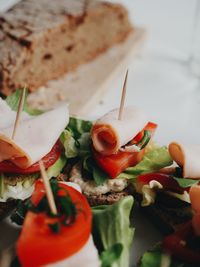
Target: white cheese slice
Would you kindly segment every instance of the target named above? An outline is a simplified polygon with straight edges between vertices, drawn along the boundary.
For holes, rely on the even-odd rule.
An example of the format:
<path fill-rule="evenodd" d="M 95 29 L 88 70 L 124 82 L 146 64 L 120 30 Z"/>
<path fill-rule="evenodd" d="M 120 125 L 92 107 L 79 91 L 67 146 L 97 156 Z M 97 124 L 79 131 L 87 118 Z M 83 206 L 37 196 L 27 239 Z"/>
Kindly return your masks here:
<path fill-rule="evenodd" d="M 82 249 L 70 257 L 64 260 L 54 263 L 43 266 L 46 267 L 77 267 L 79 266 L 84 267 L 99 267 L 100 265 L 99 257 L 98 256 L 98 252 L 95 246 L 91 235 L 89 239 Z"/>
<path fill-rule="evenodd" d="M 46 112 L 40 115 L 36 116 L 30 116 L 25 113 L 23 113 L 18 127 L 16 135 L 14 140 L 11 139 L 12 135 L 14 122 L 16 117 L 16 112 L 12 111 L 7 105 L 6 102 L 1 99 L 0 102 L 0 162 L 4 160 L 9 160 L 13 161 L 13 163 L 22 168 L 26 168 L 38 161 L 47 154 L 49 153 L 52 148 L 67 125 L 69 120 L 69 116 L 68 105 L 65 103 L 52 110 Z"/>
<path fill-rule="evenodd" d="M 96 122 L 92 129 L 92 136 L 93 144 L 96 150 L 101 153 L 107 155 L 116 153 L 121 147 L 125 145 L 130 141 L 145 127 L 148 122 L 146 115 L 139 109 L 135 107 L 125 107 L 123 113 L 123 115 L 121 120 L 118 119 L 119 109 L 115 109 L 109 112 L 99 119 Z"/>
<path fill-rule="evenodd" d="M 174 142 L 173 142 L 169 144 L 169 152 L 174 161 L 180 166 L 183 167 L 183 177 L 185 178 L 200 179 L 200 145 L 189 145 L 181 144 Z"/>

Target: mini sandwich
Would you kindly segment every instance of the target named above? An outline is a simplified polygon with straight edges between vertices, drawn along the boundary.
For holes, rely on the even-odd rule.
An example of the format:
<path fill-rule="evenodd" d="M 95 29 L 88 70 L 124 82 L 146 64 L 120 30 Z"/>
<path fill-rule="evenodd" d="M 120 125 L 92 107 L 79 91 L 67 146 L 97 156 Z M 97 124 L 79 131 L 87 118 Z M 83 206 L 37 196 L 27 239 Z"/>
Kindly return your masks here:
<path fill-rule="evenodd" d="M 136 107 L 128 107 L 124 109 L 122 120 L 118 118 L 119 109 L 116 109 L 108 113 L 94 123 L 73 118 L 71 118 L 68 126 L 62 138 L 68 163 L 71 167 L 68 173 L 68 177 L 69 181 L 79 184 L 83 192 L 88 199 L 91 205 L 108 204 L 114 203 L 123 197 L 132 193 L 132 183 L 138 173 L 153 171 L 171 164 L 171 160 L 167 156 L 167 161 L 165 155 L 161 158 L 161 154 L 166 154 L 165 149 L 156 147 L 152 144 L 152 138 L 157 125 L 149 121 L 144 113 Z"/>
<path fill-rule="evenodd" d="M 199 267 L 200 265 L 200 205 L 199 207 L 200 199 L 200 186 L 196 185 L 192 186 L 189 192 L 193 214 L 192 220 L 180 226 L 174 233 L 170 235 L 165 237 L 161 244 L 158 245 L 153 249 L 149 251 L 144 254 L 139 265 L 141 267 L 148 266 L 159 267 L 163 267 L 167 266 L 172 267 Z"/>
<path fill-rule="evenodd" d="M 37 180 L 35 190 L 31 198 L 31 204 L 25 219 L 21 233 L 16 245 L 16 251 L 21 267 L 75 267 L 79 266 L 86 267 L 100 267 L 100 262 L 97 250 L 93 242 L 93 239 L 91 234 L 92 224 L 92 213 L 89 205 L 85 197 L 77 190 L 65 183 L 59 183 L 55 180 L 51 182 L 51 186 L 53 193 L 57 210 L 57 214 L 52 214 L 47 201 L 43 183 Z"/>
<path fill-rule="evenodd" d="M 16 200 L 20 199 L 23 200 L 29 197 L 33 193 L 35 179 L 37 179 L 39 175 L 39 166 L 38 161 L 42 159 L 47 170 L 49 177 L 58 175 L 65 164 L 67 160 L 62 156 L 63 147 L 59 139 L 61 134 L 67 125 L 69 120 L 69 114 L 67 104 L 63 104 L 54 109 L 39 115 L 31 115 L 27 112 L 23 111 L 21 116 L 17 131 L 13 140 L 12 135 L 17 112 L 13 110 L 16 103 L 19 99 L 19 93 L 14 94 L 6 100 L 0 99 L 0 218 L 3 218 L 16 204 Z"/>
<path fill-rule="evenodd" d="M 192 146 L 177 143 L 175 141 L 169 145 L 169 152 L 177 167 L 163 169 L 157 172 L 137 176 L 136 190 L 140 197 L 141 204 L 156 224 L 161 227 L 164 232 L 170 232 L 176 230 L 179 225 L 190 220 L 192 216 L 192 212 L 189 195 L 190 187 L 200 182 L 200 147 L 196 145 Z"/>
<path fill-rule="evenodd" d="M 92 237 L 99 254 L 99 259 L 101 262 L 101 266 L 120 267 L 129 267 L 130 251 L 132 244 L 135 229 L 131 227 L 130 216 L 134 201 L 132 196 L 128 196 L 111 205 L 105 205 L 97 206 L 92 208 L 92 236 L 88 232 L 91 221 L 91 212 L 85 197 L 77 193 L 75 194 L 73 189 L 69 189 L 69 185 L 78 191 L 82 191 L 76 183 L 56 181 L 59 178 L 50 180 L 51 187 L 56 201 L 56 205 L 58 212 L 58 216 L 51 216 L 46 199 L 45 197 L 38 201 L 43 195 L 44 188 L 42 182 L 37 179 L 35 190 L 31 198 L 21 204 L 15 213 L 14 222 L 20 225 L 24 225 L 20 238 L 17 244 L 18 257 L 13 262 L 11 266 L 15 267 L 20 265 L 19 260 L 26 266 L 40 266 L 45 262 L 47 266 L 71 266 L 99 266 L 96 255 L 96 250 L 93 245 Z M 83 244 L 83 239 L 84 241 L 87 233 L 90 239 Z M 69 197 L 65 197 L 65 192 L 69 192 Z M 42 256 L 43 262 L 39 259 L 33 259 Z M 40 217 L 45 217 L 45 219 L 40 221 Z M 36 221 L 32 222 L 33 216 Z M 54 254 L 50 257 L 49 258 L 49 254 Z M 29 265 L 30 261 L 34 262 Z M 42 255 L 42 251 L 46 252 Z M 81 265 L 79 263 L 81 257 Z"/>

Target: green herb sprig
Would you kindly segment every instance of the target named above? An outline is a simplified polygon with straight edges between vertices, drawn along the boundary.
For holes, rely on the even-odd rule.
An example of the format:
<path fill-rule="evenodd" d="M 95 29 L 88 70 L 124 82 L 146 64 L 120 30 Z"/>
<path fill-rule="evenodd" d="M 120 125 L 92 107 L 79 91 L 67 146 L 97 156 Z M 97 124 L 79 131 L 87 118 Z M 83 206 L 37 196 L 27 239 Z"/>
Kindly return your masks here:
<path fill-rule="evenodd" d="M 33 204 L 30 199 L 24 202 L 20 201 L 18 204 L 16 211 L 12 214 L 11 219 L 11 220 L 21 226 L 26 215 L 29 210 L 35 213 L 39 213 L 43 212 L 47 213 L 49 217 L 55 218 L 59 218 L 58 222 L 53 223 L 48 225 L 52 231 L 52 232 L 57 233 L 59 233 L 62 225 L 66 226 L 70 226 L 71 225 L 75 222 L 78 212 L 82 211 L 81 207 L 81 203 L 74 203 L 71 198 L 67 190 L 59 185 L 58 181 L 54 178 L 50 180 L 50 183 L 58 212 L 58 214 L 52 214 L 52 213 L 49 207 L 46 195 L 45 194 L 37 205 Z"/>

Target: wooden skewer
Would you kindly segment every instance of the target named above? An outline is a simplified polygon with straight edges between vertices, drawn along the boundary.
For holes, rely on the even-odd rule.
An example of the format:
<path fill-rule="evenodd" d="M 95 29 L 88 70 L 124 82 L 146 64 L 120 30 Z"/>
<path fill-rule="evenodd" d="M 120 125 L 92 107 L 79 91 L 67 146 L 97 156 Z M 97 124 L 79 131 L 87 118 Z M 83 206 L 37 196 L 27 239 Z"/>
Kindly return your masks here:
<path fill-rule="evenodd" d="M 44 184 L 46 192 L 47 198 L 49 205 L 50 208 L 52 213 L 55 215 L 57 214 L 57 210 L 53 194 L 47 174 L 45 170 L 45 168 L 42 160 L 40 160 L 39 163 L 41 174 Z"/>
<path fill-rule="evenodd" d="M 16 134 L 20 119 L 23 109 L 25 99 L 26 91 L 26 87 L 24 87 L 21 95 L 19 103 L 17 112 L 15 121 L 12 135 L 12 139 L 14 139 Z"/>
<path fill-rule="evenodd" d="M 121 98 L 120 107 L 119 111 L 118 120 L 121 120 L 123 115 L 124 106 L 126 94 L 127 81 L 128 77 L 128 69 L 125 76 L 124 85 L 123 83 L 123 88 Z"/>

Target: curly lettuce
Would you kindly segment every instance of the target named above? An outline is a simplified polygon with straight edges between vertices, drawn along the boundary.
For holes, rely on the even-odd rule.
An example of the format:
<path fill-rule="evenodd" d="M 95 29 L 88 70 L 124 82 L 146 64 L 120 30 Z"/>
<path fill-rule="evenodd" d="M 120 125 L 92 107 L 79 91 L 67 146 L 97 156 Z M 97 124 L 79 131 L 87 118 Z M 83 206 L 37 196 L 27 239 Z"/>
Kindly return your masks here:
<path fill-rule="evenodd" d="M 93 214 L 93 236 L 95 243 L 96 247 L 101 255 L 105 255 L 105 251 L 111 250 L 112 254 L 114 254 L 113 250 L 113 246 L 117 246 L 119 251 L 120 251 L 119 245 L 115 244 L 121 244 L 122 250 L 119 258 L 113 257 L 117 255 L 111 256 L 115 259 L 110 265 L 105 265 L 108 267 L 129 267 L 129 262 L 130 250 L 134 234 L 134 229 L 130 225 L 130 215 L 131 211 L 134 201 L 132 196 L 127 196 L 118 202 L 112 205 L 103 205 L 92 208 Z"/>

